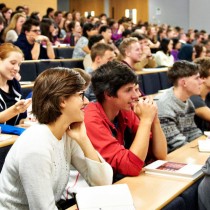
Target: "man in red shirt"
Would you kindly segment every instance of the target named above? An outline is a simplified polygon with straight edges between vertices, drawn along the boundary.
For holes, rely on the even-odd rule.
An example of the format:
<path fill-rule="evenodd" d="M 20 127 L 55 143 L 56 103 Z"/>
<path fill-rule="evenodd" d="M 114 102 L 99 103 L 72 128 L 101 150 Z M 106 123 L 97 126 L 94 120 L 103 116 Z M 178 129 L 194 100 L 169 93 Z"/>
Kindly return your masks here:
<path fill-rule="evenodd" d="M 133 71 L 126 65 L 120 62 L 112 61 L 99 67 L 93 74 L 91 79 L 94 92 L 98 102 L 90 103 L 85 110 L 85 122 L 88 135 L 94 147 L 113 168 L 116 180 L 122 175 L 125 176 L 138 176 L 146 159 L 149 156 L 156 159 L 166 159 L 167 147 L 166 139 L 160 125 L 157 113 L 157 104 L 149 97 L 140 98 L 136 91 L 137 77 Z"/>

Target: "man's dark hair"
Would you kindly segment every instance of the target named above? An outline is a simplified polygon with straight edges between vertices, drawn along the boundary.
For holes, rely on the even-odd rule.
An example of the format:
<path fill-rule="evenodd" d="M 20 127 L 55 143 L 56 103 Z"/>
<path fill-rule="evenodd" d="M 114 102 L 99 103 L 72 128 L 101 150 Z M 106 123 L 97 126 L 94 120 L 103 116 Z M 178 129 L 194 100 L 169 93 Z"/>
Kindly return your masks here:
<path fill-rule="evenodd" d="M 103 39 L 103 36 L 101 34 L 97 34 L 92 36 L 89 38 L 88 47 L 90 51 L 92 47 L 92 46 L 97 43 Z"/>
<path fill-rule="evenodd" d="M 54 14 L 55 18 L 56 17 L 60 14 L 63 14 L 62 11 L 56 11 Z"/>
<path fill-rule="evenodd" d="M 1 3 L 0 6 L 0 11 L 2 11 L 2 9 L 6 7 L 6 4 L 5 3 Z"/>
<path fill-rule="evenodd" d="M 102 103 L 105 99 L 104 93 L 108 94 L 110 96 L 117 97 L 117 91 L 123 86 L 127 84 L 132 83 L 137 84 L 138 81 L 137 76 L 128 66 L 121 62 L 117 61 L 113 60 L 115 61 L 110 61 L 107 63 L 101 66 L 95 71 L 93 73 L 91 80 L 93 88 L 94 93 L 98 101 L 98 102 Z"/>
<path fill-rule="evenodd" d="M 24 11 L 24 7 L 19 5 L 20 6 L 17 6 L 15 10 L 20 12 Z"/>
<path fill-rule="evenodd" d="M 197 74 L 198 72 L 199 74 L 200 67 L 199 65 L 192 62 L 187 61 L 185 60 L 181 60 L 183 61 L 178 61 L 174 63 L 172 67 L 167 72 L 169 80 L 173 83 L 174 86 L 178 85 L 177 84 L 178 79 L 185 77 L 189 77 Z"/>
<path fill-rule="evenodd" d="M 101 32 L 105 32 L 109 29 L 112 29 L 107 25 L 102 25 L 99 30 L 99 34 L 103 33 Z"/>
<path fill-rule="evenodd" d="M 92 23 L 85 23 L 83 27 L 83 37 L 84 35 L 87 39 L 88 37 L 87 31 L 90 31 L 96 28 L 95 27 Z"/>
<path fill-rule="evenodd" d="M 138 39 L 139 41 L 147 38 L 144 34 L 141 34 L 137 32 L 133 32 L 132 34 L 131 32 L 131 37 L 134 37 Z"/>
<path fill-rule="evenodd" d="M 125 29 L 122 33 L 122 37 L 123 37 L 127 38 L 130 34 L 131 36 L 132 31 L 128 29 Z"/>
<path fill-rule="evenodd" d="M 24 32 L 27 31 L 29 32 L 31 30 L 32 26 L 40 26 L 40 22 L 37 20 L 31 18 L 27 20 L 26 21 L 23 25 L 22 28 L 22 33 L 26 33 Z"/>

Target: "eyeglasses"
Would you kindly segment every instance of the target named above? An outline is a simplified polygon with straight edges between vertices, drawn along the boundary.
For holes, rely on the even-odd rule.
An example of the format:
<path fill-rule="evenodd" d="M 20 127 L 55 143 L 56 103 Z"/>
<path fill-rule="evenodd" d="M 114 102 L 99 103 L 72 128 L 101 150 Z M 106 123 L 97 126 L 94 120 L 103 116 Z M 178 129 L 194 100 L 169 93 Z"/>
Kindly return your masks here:
<path fill-rule="evenodd" d="M 84 102 L 85 95 L 85 91 L 83 91 L 79 93 L 79 95 Z"/>
<path fill-rule="evenodd" d="M 42 31 L 37 29 L 35 30 L 31 30 L 31 32 L 38 33 L 40 33 Z"/>

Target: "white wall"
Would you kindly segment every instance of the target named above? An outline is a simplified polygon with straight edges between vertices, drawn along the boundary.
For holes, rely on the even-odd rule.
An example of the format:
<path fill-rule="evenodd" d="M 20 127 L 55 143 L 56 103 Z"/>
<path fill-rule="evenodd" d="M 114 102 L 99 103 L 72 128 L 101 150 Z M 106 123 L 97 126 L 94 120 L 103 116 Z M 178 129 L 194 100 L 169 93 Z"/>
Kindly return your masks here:
<path fill-rule="evenodd" d="M 189 28 L 199 29 L 197 30 L 205 29 L 209 34 L 210 32 L 210 1 L 208 0 L 190 0 L 189 11 Z"/>
<path fill-rule="evenodd" d="M 208 0 L 149 0 L 149 22 L 161 24 L 161 23 L 165 23 L 169 24 L 173 26 L 179 26 L 183 27 L 185 31 L 190 28 L 199 29 L 197 30 L 205 29 L 209 34 L 210 32 L 210 1 Z M 161 14 L 157 16 L 157 8 L 161 8 L 160 9 Z"/>
<path fill-rule="evenodd" d="M 191 0 L 149 0 L 149 22 L 154 23 L 160 24 L 164 23 L 169 24 L 172 26 L 180 26 L 186 30 L 189 28 L 189 1 Z M 159 11 L 159 15 L 157 10 L 158 8 L 160 9 Z"/>

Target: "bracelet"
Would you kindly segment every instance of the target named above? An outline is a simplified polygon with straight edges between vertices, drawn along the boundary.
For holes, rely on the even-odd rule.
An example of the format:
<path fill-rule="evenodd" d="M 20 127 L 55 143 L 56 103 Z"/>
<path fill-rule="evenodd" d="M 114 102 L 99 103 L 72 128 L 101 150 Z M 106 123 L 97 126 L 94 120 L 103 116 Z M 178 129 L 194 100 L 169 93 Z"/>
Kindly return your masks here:
<path fill-rule="evenodd" d="M 37 42 L 35 43 L 41 44 L 41 40 L 38 39 L 34 41 Z"/>

